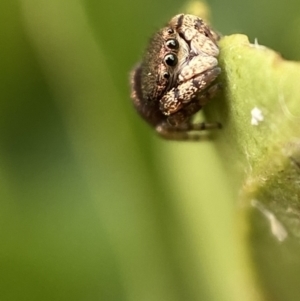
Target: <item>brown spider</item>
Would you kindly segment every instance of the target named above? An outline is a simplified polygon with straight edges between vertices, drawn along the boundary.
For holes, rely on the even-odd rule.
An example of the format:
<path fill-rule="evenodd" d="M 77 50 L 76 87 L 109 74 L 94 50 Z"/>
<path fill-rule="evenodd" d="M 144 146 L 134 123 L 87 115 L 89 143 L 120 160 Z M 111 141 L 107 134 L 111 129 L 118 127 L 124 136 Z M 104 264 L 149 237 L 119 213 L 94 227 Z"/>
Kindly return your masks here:
<path fill-rule="evenodd" d="M 197 133 L 193 135 L 190 131 L 200 131 L 213 128 L 220 127 L 220 123 L 192 123 L 192 116 L 202 108 L 215 94 L 220 85 L 214 82 L 221 70 L 218 66 L 218 59 L 219 49 L 217 45 L 218 35 L 214 32 L 197 16 L 184 14 L 179 14 L 172 18 L 167 26 L 156 32 L 150 41 L 142 62 L 131 72 L 131 95 L 135 107 L 142 117 L 164 138 L 175 140 L 198 140 L 201 136 Z"/>

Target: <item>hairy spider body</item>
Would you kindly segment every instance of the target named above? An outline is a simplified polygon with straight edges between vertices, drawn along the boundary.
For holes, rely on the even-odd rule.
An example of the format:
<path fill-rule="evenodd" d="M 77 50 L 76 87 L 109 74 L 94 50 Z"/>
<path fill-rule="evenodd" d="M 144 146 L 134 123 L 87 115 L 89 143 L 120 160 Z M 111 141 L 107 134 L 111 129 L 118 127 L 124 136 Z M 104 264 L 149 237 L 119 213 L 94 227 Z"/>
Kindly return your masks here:
<path fill-rule="evenodd" d="M 189 131 L 199 131 L 220 126 L 216 123 L 212 124 L 203 123 L 199 124 L 192 124 L 191 117 L 202 108 L 218 89 L 219 85 L 214 82 L 221 71 L 218 65 L 217 57 L 219 53 L 219 49 L 217 45 L 218 35 L 214 32 L 197 16 L 180 14 L 173 17 L 167 25 L 154 34 L 150 41 L 141 63 L 131 72 L 131 95 L 135 107 L 142 117 L 155 128 L 158 133 L 165 138 L 177 140 L 199 139 L 200 135 L 192 135 Z"/>

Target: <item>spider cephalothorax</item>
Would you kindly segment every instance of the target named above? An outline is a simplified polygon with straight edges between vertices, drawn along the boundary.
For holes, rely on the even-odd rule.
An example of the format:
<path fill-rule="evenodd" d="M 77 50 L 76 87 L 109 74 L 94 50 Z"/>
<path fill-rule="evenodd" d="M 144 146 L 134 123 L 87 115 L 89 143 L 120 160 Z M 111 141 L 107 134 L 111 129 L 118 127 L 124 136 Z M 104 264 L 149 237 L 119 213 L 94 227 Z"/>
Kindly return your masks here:
<path fill-rule="evenodd" d="M 172 18 L 168 25 L 154 34 L 150 41 L 142 61 L 132 72 L 131 77 L 132 97 L 135 107 L 144 119 L 154 126 L 157 132 L 166 138 L 179 140 L 188 139 L 197 139 L 198 135 L 191 135 L 190 131 L 207 129 L 216 125 L 203 123 L 199 124 L 192 124 L 191 118 L 215 93 L 219 85 L 214 82 L 221 71 L 218 65 L 217 57 L 219 53 L 219 49 L 217 45 L 218 35 L 214 32 L 197 16 L 180 14 Z"/>

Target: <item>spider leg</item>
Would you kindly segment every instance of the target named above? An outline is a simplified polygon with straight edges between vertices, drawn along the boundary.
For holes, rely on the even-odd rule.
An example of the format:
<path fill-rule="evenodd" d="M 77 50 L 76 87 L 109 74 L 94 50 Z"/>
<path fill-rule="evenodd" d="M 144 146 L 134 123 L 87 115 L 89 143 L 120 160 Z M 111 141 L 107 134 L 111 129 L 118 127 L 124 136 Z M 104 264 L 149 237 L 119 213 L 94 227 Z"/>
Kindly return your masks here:
<path fill-rule="evenodd" d="M 193 101 L 200 95 L 204 93 L 205 95 L 205 91 L 217 77 L 221 71 L 219 67 L 215 67 L 202 73 L 180 84 L 169 91 L 164 95 L 160 101 L 160 109 L 163 113 L 163 114 L 168 116 L 177 112 L 183 108 L 187 104 Z"/>
<path fill-rule="evenodd" d="M 202 135 L 199 133 L 201 131 L 214 129 L 221 128 L 221 124 L 217 122 L 211 123 L 202 122 L 200 123 L 187 123 L 183 125 L 180 127 L 173 127 L 165 123 L 163 123 L 156 127 L 156 130 L 158 134 L 164 138 L 169 140 L 173 140 L 184 141 L 184 140 L 195 141 L 204 140 L 209 138 L 208 135 Z"/>
<path fill-rule="evenodd" d="M 192 118 L 194 114 L 198 112 L 211 98 L 213 98 L 220 88 L 220 84 L 216 83 L 210 87 L 203 93 L 197 97 L 191 102 L 186 105 L 179 111 L 167 117 L 167 120 L 159 124 L 156 128 L 157 133 L 166 139 L 171 140 L 184 140 L 197 141 L 209 138 L 209 137 L 199 133 L 202 131 L 214 129 L 219 129 L 223 126 L 218 122 L 200 122 L 194 123 Z"/>

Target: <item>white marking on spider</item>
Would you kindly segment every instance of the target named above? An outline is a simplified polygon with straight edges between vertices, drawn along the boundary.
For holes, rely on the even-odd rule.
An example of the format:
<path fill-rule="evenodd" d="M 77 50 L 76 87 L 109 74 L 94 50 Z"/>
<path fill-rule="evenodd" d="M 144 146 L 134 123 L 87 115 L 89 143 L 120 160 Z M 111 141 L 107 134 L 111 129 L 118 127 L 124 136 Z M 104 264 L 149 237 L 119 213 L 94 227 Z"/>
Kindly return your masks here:
<path fill-rule="evenodd" d="M 255 107 L 251 110 L 251 125 L 257 126 L 261 122 L 264 120 L 264 117 L 261 110 L 259 108 Z"/>

